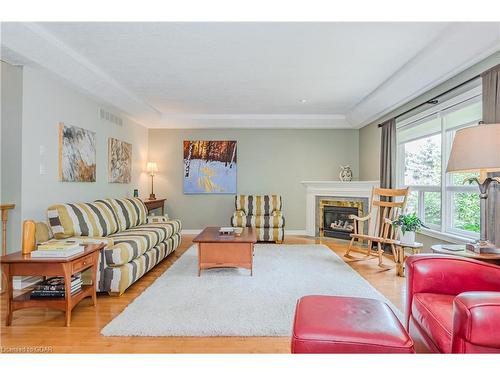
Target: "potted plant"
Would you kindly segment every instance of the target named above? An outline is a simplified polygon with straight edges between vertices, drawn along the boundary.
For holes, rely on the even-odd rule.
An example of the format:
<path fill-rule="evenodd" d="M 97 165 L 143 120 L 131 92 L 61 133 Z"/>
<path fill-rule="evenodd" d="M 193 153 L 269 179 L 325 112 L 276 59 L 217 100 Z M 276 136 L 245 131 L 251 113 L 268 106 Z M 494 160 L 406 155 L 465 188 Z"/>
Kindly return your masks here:
<path fill-rule="evenodd" d="M 397 220 L 393 221 L 392 224 L 394 227 L 398 227 L 400 231 L 400 242 L 403 244 L 415 244 L 415 232 L 420 230 L 422 227 L 427 228 L 422 222 L 420 218 L 414 213 L 409 214 L 403 214 L 398 217 Z"/>

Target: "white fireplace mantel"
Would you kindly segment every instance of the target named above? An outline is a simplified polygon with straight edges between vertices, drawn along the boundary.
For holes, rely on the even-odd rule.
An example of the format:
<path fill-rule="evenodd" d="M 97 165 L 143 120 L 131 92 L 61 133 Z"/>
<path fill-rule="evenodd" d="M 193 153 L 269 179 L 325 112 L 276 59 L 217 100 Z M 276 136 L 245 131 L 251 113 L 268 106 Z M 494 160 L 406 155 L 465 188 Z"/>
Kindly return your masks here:
<path fill-rule="evenodd" d="M 301 184 L 305 186 L 306 190 L 306 234 L 310 236 L 315 236 L 316 210 L 316 196 L 343 197 L 357 197 L 370 199 L 373 187 L 379 187 L 379 181 L 352 181 L 348 182 L 334 181 L 302 181 Z"/>

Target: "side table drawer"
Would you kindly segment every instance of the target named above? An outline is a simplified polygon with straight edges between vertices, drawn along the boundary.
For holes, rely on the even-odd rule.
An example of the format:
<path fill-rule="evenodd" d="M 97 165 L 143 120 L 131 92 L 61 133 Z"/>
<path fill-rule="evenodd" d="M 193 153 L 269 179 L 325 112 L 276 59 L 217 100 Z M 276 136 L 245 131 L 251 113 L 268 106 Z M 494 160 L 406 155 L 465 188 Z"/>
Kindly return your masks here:
<path fill-rule="evenodd" d="M 87 268 L 93 264 L 94 259 L 94 255 L 89 255 L 81 259 L 79 259 L 73 262 L 72 269 L 72 273 L 75 273 Z"/>

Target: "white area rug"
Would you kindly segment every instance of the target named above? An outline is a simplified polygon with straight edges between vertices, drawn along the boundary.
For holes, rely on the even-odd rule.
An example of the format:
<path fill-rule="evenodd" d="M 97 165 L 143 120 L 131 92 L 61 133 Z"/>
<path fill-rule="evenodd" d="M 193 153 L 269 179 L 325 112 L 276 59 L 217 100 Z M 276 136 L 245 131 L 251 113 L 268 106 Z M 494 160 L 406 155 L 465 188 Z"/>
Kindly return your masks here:
<path fill-rule="evenodd" d="M 202 271 L 201 277 L 197 277 L 197 247 L 193 246 L 147 289 L 100 332 L 107 336 L 287 336 L 291 334 L 296 301 L 302 296 L 314 294 L 366 297 L 389 301 L 325 245 L 259 245 L 255 245 L 253 278 L 249 276 L 249 271 L 242 269 L 215 269 Z M 397 315 L 401 314 L 393 305 L 389 303 Z"/>

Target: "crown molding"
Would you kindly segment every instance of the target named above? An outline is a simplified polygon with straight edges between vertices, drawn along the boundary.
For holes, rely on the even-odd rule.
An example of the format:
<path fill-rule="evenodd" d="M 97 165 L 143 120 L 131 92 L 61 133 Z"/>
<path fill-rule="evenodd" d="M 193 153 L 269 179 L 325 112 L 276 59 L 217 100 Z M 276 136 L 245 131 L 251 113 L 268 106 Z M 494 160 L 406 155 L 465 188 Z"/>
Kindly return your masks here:
<path fill-rule="evenodd" d="M 346 117 L 348 122 L 355 128 L 360 128 L 370 123 L 442 83 L 494 53 L 500 50 L 500 22 L 483 23 L 455 23 L 446 28 L 434 41 L 429 44 L 415 56 L 347 113 Z"/>
<path fill-rule="evenodd" d="M 178 114 L 163 114 L 161 123 L 155 128 L 178 129 L 227 129 L 231 128 L 244 129 L 351 129 L 352 127 L 347 121 L 344 115 L 336 114 L 329 115 L 311 114 Z"/>
<path fill-rule="evenodd" d="M 111 77 L 90 61 L 55 37 L 39 24 L 28 22 L 2 23 L 2 46 L 7 48 L 23 59 L 47 70 L 94 97 L 121 110 L 134 120 L 146 126 L 160 121 L 161 114 L 133 93 Z"/>

